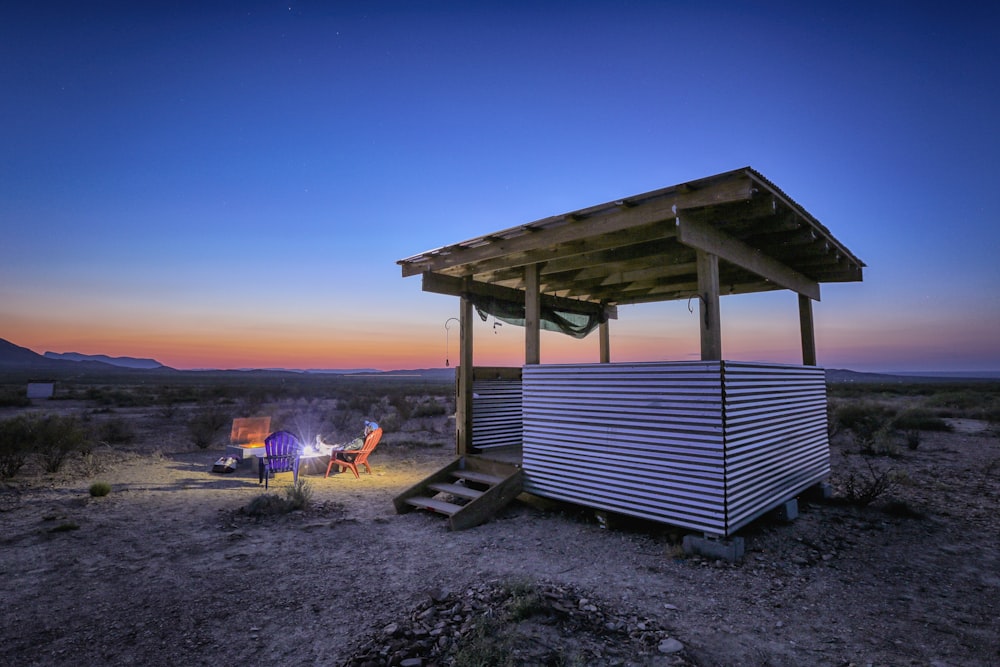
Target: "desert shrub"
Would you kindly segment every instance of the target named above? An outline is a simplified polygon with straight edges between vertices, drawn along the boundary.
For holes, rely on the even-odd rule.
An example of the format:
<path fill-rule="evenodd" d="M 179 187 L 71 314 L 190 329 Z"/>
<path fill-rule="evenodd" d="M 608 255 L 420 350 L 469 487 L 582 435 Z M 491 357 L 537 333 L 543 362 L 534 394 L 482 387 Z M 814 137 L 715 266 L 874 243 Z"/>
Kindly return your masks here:
<path fill-rule="evenodd" d="M 902 480 L 904 476 L 900 473 L 890 468 L 878 469 L 866 460 L 867 473 L 850 472 L 844 481 L 845 500 L 850 504 L 861 507 L 866 507 L 879 498 L 895 489 Z"/>
<path fill-rule="evenodd" d="M 289 507 L 289 511 L 304 509 L 310 504 L 313 494 L 313 490 L 304 479 L 297 479 L 293 485 L 285 489 L 287 503 Z"/>
<path fill-rule="evenodd" d="M 275 494 L 263 494 L 252 499 L 245 509 L 246 514 L 252 517 L 260 518 L 265 517 L 283 514 L 289 512 L 287 500 Z"/>
<path fill-rule="evenodd" d="M 130 423 L 120 418 L 116 418 L 101 422 L 95 430 L 95 439 L 109 445 L 120 444 L 124 445 L 131 444 L 136 440 L 136 434 Z"/>
<path fill-rule="evenodd" d="M 983 419 L 987 422 L 989 430 L 1000 437 L 1000 406 L 996 406 L 984 412 Z"/>
<path fill-rule="evenodd" d="M 509 619 L 515 622 L 530 618 L 534 615 L 545 612 L 545 602 L 542 594 L 535 585 L 525 581 L 510 581 L 506 586 L 509 597 L 503 609 Z"/>
<path fill-rule="evenodd" d="M 850 431 L 854 441 L 861 452 L 869 455 L 880 454 L 893 454 L 894 450 L 891 440 L 893 412 L 885 406 L 869 402 L 853 402 L 841 405 L 835 410 L 832 418 L 839 428 Z"/>
<path fill-rule="evenodd" d="M 867 401 L 857 401 L 837 404 L 831 417 L 841 428 L 855 432 L 872 432 L 893 418 L 893 411 L 883 405 Z"/>
<path fill-rule="evenodd" d="M 23 389 L 14 390 L 6 389 L 0 392 L 0 407 L 27 407 L 31 405 L 31 399 L 29 399 Z"/>
<path fill-rule="evenodd" d="M 417 418 L 444 416 L 447 412 L 446 406 L 442 403 L 437 401 L 422 401 L 415 406 L 410 417 Z"/>
<path fill-rule="evenodd" d="M 926 401 L 927 406 L 933 408 L 938 415 L 944 417 L 965 417 L 974 418 L 981 414 L 995 402 L 995 396 L 986 391 L 978 391 L 971 389 L 964 389 L 960 390 L 943 391 L 928 397 Z"/>
<path fill-rule="evenodd" d="M 73 452 L 82 450 L 89 446 L 90 442 L 89 434 L 78 418 L 74 416 L 46 415 L 39 417 L 35 427 L 34 450 L 41 460 L 43 468 L 46 472 L 53 473 L 58 472 L 66 458 Z"/>
<path fill-rule="evenodd" d="M 916 429 L 913 429 L 906 431 L 905 436 L 908 449 L 914 451 L 918 449 L 921 441 L 921 431 Z"/>
<path fill-rule="evenodd" d="M 106 466 L 102 464 L 100 460 L 92 451 L 81 451 L 81 459 L 80 468 L 83 475 L 87 477 L 91 477 L 105 470 Z"/>
<path fill-rule="evenodd" d="M 532 583 L 523 580 L 503 583 L 496 596 L 507 599 L 490 613 L 478 616 L 469 632 L 462 635 L 457 641 L 454 664 L 461 665 L 513 667 L 522 664 L 520 652 L 520 641 L 516 633 L 511 632 L 511 626 L 534 616 L 551 614 L 551 610 L 542 592 Z M 561 661 L 544 664 L 567 664 Z"/>
<path fill-rule="evenodd" d="M 898 414 L 893 420 L 893 426 L 898 429 L 905 431 L 915 430 L 920 431 L 932 431 L 947 432 L 952 430 L 952 427 L 940 417 L 936 416 L 933 412 L 925 408 L 912 408 L 904 411 Z"/>
<path fill-rule="evenodd" d="M 305 509 L 311 501 L 313 492 L 305 480 L 298 480 L 294 485 L 285 489 L 285 498 L 275 494 L 263 494 L 252 499 L 245 509 L 245 513 L 251 517 L 260 518 L 282 515 L 296 510 Z"/>
<path fill-rule="evenodd" d="M 188 423 L 188 431 L 194 444 L 201 449 L 206 449 L 213 443 L 218 435 L 230 421 L 229 414 L 216 407 L 212 407 L 199 410 L 193 415 Z"/>
<path fill-rule="evenodd" d="M 397 412 L 403 421 L 409 419 L 412 409 L 411 403 L 405 394 L 393 394 L 389 396 L 389 403 Z"/>
<path fill-rule="evenodd" d="M 396 431 L 400 430 L 401 425 L 403 422 L 400 415 L 394 412 L 382 416 L 375 419 L 383 429 L 384 431 Z"/>
<path fill-rule="evenodd" d="M 516 651 L 517 645 L 501 619 L 490 616 L 479 616 L 469 631 L 460 637 L 455 654 L 455 664 L 460 665 L 478 666 L 514 667 L 519 664 Z"/>
<path fill-rule="evenodd" d="M 128 388 L 103 386 L 89 388 L 86 393 L 86 398 L 98 405 L 103 406 L 126 407 L 136 407 L 147 406 L 153 404 L 153 398 L 146 389 L 139 387 L 132 387 Z"/>
<path fill-rule="evenodd" d="M 33 445 L 34 434 L 29 418 L 23 415 L 0 421 L 0 479 L 13 478 L 26 462 Z"/>
<path fill-rule="evenodd" d="M 112 488 L 110 484 L 106 482 L 95 482 L 89 486 L 89 494 L 93 497 L 101 497 L 106 496 L 110 493 Z"/>

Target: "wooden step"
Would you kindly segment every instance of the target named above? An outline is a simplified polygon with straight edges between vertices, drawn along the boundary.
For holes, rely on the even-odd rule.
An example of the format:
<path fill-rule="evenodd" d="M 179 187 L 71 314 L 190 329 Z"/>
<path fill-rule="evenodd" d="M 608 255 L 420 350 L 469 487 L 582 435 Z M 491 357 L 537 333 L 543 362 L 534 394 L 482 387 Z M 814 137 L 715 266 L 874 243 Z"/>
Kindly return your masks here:
<path fill-rule="evenodd" d="M 484 492 L 458 484 L 446 483 L 433 483 L 428 485 L 429 488 L 439 492 L 445 493 L 464 498 L 473 499 L 481 496 Z"/>
<path fill-rule="evenodd" d="M 474 457 L 459 457 L 392 498 L 396 511 L 401 514 L 417 509 L 430 510 L 447 516 L 450 530 L 462 530 L 484 523 L 521 493 L 523 472 L 519 467 Z M 436 494 L 450 494 L 455 503 L 437 499 Z"/>
<path fill-rule="evenodd" d="M 406 498 L 405 502 L 410 505 L 423 509 L 429 509 L 433 511 L 451 516 L 461 510 L 463 506 L 432 498 L 422 497 L 419 496 L 415 497 Z"/>
<path fill-rule="evenodd" d="M 459 469 L 451 472 L 454 477 L 488 485 L 493 486 L 503 481 L 502 477 L 497 476 L 475 471 Z"/>

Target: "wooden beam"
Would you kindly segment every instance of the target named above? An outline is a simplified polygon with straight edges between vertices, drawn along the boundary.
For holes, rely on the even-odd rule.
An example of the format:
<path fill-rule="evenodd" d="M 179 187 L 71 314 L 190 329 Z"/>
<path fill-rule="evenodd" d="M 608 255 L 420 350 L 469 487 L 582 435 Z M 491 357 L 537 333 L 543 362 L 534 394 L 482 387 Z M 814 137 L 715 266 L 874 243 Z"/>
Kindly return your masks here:
<path fill-rule="evenodd" d="M 699 307 L 700 321 L 701 361 L 722 361 L 718 266 L 718 256 L 704 251 L 698 250 L 697 255 Z"/>
<path fill-rule="evenodd" d="M 456 448 L 458 456 L 464 456 L 471 451 L 473 442 L 472 421 L 473 375 L 473 304 L 468 298 L 461 298 L 460 303 L 460 365 L 457 370 L 458 378 L 458 394 L 456 402 Z"/>
<path fill-rule="evenodd" d="M 512 270 L 528 264 L 544 262 L 543 274 L 554 271 L 564 270 L 563 264 L 569 268 L 577 268 L 581 266 L 590 266 L 600 262 L 601 253 L 618 250 L 631 246 L 639 246 L 658 241 L 668 241 L 676 236 L 674 220 L 672 216 L 651 223 L 612 233 L 607 233 L 561 244 L 557 247 L 546 246 L 476 262 L 471 262 L 440 270 L 447 275 L 476 275 L 499 271 Z"/>
<path fill-rule="evenodd" d="M 524 267 L 524 276 L 525 288 L 524 292 L 525 314 L 525 365 L 536 365 L 540 363 L 540 328 L 541 314 L 540 309 L 539 280 L 540 268 L 538 264 Z"/>
<path fill-rule="evenodd" d="M 810 366 L 817 366 L 814 324 L 812 306 L 812 300 L 802 294 L 798 295 L 800 328 L 802 351 L 803 365 Z"/>
<path fill-rule="evenodd" d="M 678 216 L 676 220 L 679 242 L 704 252 L 712 254 L 728 262 L 752 272 L 770 281 L 783 288 L 792 290 L 815 300 L 820 300 L 819 284 L 787 266 L 763 254 L 739 240 L 701 221 Z"/>
<path fill-rule="evenodd" d="M 749 175 L 744 172 L 727 174 L 721 179 L 689 192 L 682 192 L 675 188 L 656 193 L 648 199 L 637 201 L 634 207 L 624 208 L 614 205 L 602 205 L 555 218 L 551 218 L 476 239 L 401 261 L 402 275 L 406 277 L 426 272 L 440 272 L 448 268 L 500 258 L 549 247 L 554 248 L 569 243 L 592 238 L 674 218 L 680 210 L 728 202 L 750 199 L 752 191 Z"/>
<path fill-rule="evenodd" d="M 599 324 L 599 359 L 600 363 L 605 364 L 610 363 L 610 340 L 609 323 L 605 321 Z"/>
<path fill-rule="evenodd" d="M 423 277 L 422 287 L 423 291 L 454 296 L 475 295 L 507 301 L 523 302 L 525 293 L 521 290 L 502 286 L 483 283 L 469 279 L 464 279 L 427 272 Z M 590 315 L 599 315 L 603 313 L 606 318 L 617 319 L 617 310 L 614 306 L 576 299 L 558 297 L 547 294 L 540 294 L 540 304 L 562 311 Z"/>

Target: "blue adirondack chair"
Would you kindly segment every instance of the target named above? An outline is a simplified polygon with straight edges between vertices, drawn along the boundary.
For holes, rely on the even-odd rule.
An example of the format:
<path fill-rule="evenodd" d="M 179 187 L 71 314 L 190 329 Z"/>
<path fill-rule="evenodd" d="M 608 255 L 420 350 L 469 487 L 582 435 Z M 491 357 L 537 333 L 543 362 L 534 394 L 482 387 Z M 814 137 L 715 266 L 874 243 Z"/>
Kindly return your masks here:
<path fill-rule="evenodd" d="M 265 488 L 268 488 L 268 480 L 271 475 L 282 472 L 293 472 L 293 481 L 297 482 L 297 478 L 302 447 L 295 435 L 286 431 L 278 431 L 269 435 L 264 441 L 265 451 L 265 457 L 259 462 L 259 481 L 265 482 Z"/>

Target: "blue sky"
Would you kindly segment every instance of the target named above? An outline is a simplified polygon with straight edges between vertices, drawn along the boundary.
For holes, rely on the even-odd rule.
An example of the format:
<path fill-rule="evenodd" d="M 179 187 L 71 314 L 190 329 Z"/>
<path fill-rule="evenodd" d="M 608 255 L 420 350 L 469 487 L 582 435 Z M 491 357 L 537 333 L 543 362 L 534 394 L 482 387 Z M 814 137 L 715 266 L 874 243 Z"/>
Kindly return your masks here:
<path fill-rule="evenodd" d="M 536 3 L 95 3 L 8 6 L 0 10 L 0 199 L 0 337 L 32 349 L 154 357 L 175 367 L 420 367 L 444 365 L 446 320 L 458 313 L 457 299 L 422 293 L 419 278 L 402 279 L 395 261 L 421 251 L 556 214 L 749 165 L 780 186 L 868 264 L 864 282 L 825 286 L 816 313 L 819 364 L 861 370 L 1000 370 L 1000 271 L 995 178 L 999 145 L 997 10 L 959 3 L 927 7 L 905 2 L 805 3 L 540 2 Z M 796 363 L 799 357 L 796 296 L 783 293 L 723 298 L 723 357 Z M 697 354 L 697 323 L 684 302 L 622 308 L 612 327 L 612 360 L 685 359 Z M 523 357 L 523 332 L 485 322 L 477 332 L 476 363 L 518 365 Z M 542 361 L 596 361 L 597 343 L 543 334 Z"/>

